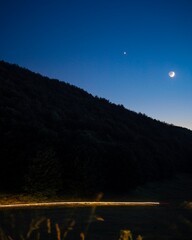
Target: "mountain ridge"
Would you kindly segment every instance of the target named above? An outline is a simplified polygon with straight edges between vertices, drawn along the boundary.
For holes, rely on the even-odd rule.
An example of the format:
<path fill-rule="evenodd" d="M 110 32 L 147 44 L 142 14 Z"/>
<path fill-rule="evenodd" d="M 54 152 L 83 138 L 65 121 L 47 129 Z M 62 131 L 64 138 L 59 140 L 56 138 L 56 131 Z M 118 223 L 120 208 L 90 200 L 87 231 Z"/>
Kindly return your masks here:
<path fill-rule="evenodd" d="M 1 171 L 1 180 L 0 191 L 51 192 L 69 192 L 75 194 L 82 193 L 87 194 L 100 191 L 111 192 L 124 192 L 147 181 L 164 179 L 180 171 L 191 173 L 192 137 L 192 130 L 164 123 L 153 119 L 143 114 L 128 110 L 121 105 L 116 105 L 103 98 L 95 97 L 83 90 L 70 84 L 46 77 L 16 65 L 0 61 L 0 91 L 1 101 L 0 105 L 1 123 L 1 149 L 4 167 Z"/>

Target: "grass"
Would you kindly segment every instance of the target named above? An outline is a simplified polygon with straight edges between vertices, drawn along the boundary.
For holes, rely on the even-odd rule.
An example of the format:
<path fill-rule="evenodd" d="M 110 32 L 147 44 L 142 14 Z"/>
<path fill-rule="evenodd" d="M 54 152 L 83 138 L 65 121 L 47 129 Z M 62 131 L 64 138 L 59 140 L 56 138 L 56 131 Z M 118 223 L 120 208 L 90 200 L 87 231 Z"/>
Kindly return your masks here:
<path fill-rule="evenodd" d="M 93 225 L 97 225 L 99 221 L 100 222 L 104 221 L 104 219 L 95 215 L 96 208 L 94 207 L 89 210 L 89 215 L 83 215 L 83 221 L 80 217 L 80 215 L 76 216 L 72 214 L 71 209 L 66 215 L 63 219 L 59 218 L 55 218 L 53 214 L 42 212 L 35 211 L 31 212 L 27 212 L 23 211 L 19 212 L 9 211 L 10 212 L 5 211 L 1 212 L 0 231 L 0 240 L 42 240 L 46 239 L 55 240 L 78 240 L 95 239 L 99 239 L 92 237 L 92 232 L 94 234 L 94 229 Z M 115 240 L 142 240 L 141 234 L 134 238 L 131 231 L 127 229 L 124 229 L 117 232 Z M 2 221 L 2 217 L 4 217 L 4 221 Z M 82 226 L 82 222 L 84 223 Z"/>

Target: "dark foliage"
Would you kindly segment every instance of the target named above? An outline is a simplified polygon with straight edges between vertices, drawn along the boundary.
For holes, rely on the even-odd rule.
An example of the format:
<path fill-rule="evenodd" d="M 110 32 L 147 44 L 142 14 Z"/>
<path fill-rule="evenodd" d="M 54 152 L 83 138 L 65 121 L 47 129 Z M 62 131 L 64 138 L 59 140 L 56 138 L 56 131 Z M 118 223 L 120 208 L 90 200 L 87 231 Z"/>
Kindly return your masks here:
<path fill-rule="evenodd" d="M 187 129 L 166 124 L 126 109 L 121 105 L 116 105 L 103 98 L 94 97 L 83 90 L 69 84 L 47 78 L 15 65 L 0 61 L 0 153 L 1 157 L 0 178 L 0 191 L 17 192 L 25 190 L 29 192 L 42 191 L 53 193 L 64 193 L 91 194 L 101 191 L 111 193 L 126 192 L 130 189 L 144 182 L 154 180 L 162 180 L 182 171 L 191 173 L 192 145 L 192 132 Z"/>

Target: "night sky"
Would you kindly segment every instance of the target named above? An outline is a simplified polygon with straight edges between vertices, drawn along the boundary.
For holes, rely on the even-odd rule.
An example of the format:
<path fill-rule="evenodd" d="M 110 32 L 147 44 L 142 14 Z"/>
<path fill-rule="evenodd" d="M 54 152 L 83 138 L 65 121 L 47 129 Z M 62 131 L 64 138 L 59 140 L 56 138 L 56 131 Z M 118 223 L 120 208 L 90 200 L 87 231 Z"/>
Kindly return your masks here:
<path fill-rule="evenodd" d="M 105 98 L 114 103 L 123 105 L 128 109 L 143 113 L 158 120 L 192 129 L 192 0 L 186 0 L 59 0 L 1 0 L 0 5 L 0 59 L 11 63 L 15 63 L 46 76 L 64 81 L 77 86 L 94 95 Z M 176 75 L 172 78 L 168 76 L 169 71 L 174 71 Z"/>

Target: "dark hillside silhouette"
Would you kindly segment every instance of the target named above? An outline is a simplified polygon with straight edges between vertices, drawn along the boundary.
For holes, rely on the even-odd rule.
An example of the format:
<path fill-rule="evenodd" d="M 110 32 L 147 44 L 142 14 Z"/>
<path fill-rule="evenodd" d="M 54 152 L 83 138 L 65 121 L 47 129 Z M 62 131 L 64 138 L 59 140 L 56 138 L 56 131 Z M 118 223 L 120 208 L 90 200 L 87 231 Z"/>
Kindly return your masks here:
<path fill-rule="evenodd" d="M 0 156 L 1 161 L 0 174 L 0 192 L 21 192 L 25 191 L 30 193 L 43 192 L 47 194 L 63 193 L 90 194 L 102 191 L 106 193 L 123 193 L 147 181 L 160 180 L 166 179 L 179 172 L 185 172 L 192 173 L 192 132 L 187 129 L 167 124 L 153 119 L 143 114 L 139 114 L 126 109 L 121 105 L 116 105 L 103 98 L 95 97 L 81 89 L 66 83 L 46 77 L 15 65 L 0 61 Z"/>

